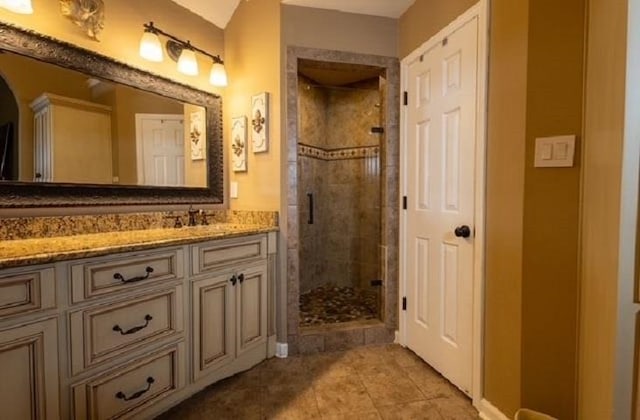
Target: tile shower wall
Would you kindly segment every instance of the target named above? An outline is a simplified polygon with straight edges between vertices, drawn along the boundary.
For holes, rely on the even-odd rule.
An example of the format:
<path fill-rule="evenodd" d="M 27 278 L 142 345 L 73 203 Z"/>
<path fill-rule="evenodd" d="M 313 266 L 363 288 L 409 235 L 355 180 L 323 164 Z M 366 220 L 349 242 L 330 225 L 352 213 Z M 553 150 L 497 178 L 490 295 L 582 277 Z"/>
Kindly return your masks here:
<path fill-rule="evenodd" d="M 299 257 L 300 265 L 300 293 L 326 284 L 362 288 L 370 287 L 371 280 L 380 278 L 379 247 L 381 240 L 381 225 L 380 148 L 382 135 L 370 133 L 372 127 L 382 126 L 380 107 L 381 99 L 378 78 L 349 87 L 356 89 L 336 89 L 316 86 L 313 81 L 300 76 L 298 86 L 299 104 L 298 189 L 300 231 Z M 309 225 L 309 193 L 313 194 L 314 204 L 314 223 Z"/>

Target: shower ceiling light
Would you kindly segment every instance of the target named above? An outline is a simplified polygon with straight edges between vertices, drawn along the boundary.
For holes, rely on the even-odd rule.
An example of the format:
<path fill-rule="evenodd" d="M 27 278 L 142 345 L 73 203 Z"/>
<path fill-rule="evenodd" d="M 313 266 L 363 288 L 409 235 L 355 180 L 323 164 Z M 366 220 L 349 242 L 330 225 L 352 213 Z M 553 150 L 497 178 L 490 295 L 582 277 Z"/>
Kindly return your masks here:
<path fill-rule="evenodd" d="M 222 87 L 227 85 L 227 76 L 223 61 L 219 55 L 213 55 L 193 45 L 188 41 L 184 41 L 156 27 L 152 22 L 144 24 L 144 32 L 140 42 L 140 56 L 145 59 L 150 61 L 159 62 L 163 60 L 163 50 L 159 38 L 159 34 L 168 38 L 167 47 L 171 44 L 172 49 L 177 48 L 179 52 L 175 51 L 175 55 L 172 58 L 178 57 L 177 62 L 178 71 L 184 74 L 193 76 L 198 75 L 199 71 L 196 53 L 197 52 L 212 59 L 213 63 L 210 74 L 209 80 L 212 85 Z M 172 52 L 168 48 L 167 52 L 172 56 Z"/>

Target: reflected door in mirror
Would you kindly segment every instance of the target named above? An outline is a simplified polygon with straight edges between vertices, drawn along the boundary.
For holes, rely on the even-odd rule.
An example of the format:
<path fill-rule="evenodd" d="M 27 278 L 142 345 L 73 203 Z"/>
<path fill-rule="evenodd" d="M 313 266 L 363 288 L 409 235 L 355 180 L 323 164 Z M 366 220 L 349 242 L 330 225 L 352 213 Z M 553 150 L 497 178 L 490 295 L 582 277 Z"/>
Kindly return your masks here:
<path fill-rule="evenodd" d="M 137 142 L 139 151 L 138 155 L 138 177 L 140 185 L 173 186 L 185 186 L 185 135 L 183 119 L 183 115 L 170 115 L 136 114 L 136 124 L 138 136 Z"/>

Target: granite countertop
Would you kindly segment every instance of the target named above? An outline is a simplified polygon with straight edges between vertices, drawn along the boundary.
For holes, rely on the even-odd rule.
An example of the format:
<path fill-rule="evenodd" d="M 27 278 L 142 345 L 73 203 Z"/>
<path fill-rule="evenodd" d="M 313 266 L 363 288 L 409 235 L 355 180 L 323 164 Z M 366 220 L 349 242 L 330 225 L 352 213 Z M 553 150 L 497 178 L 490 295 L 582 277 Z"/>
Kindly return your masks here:
<path fill-rule="evenodd" d="M 54 237 L 0 241 L 0 268 L 5 268 L 100 256 L 116 253 L 134 251 L 167 246 L 181 245 L 211 240 L 235 237 L 277 231 L 278 227 L 261 225 L 231 224 L 215 224 L 207 226 L 122 231 Z"/>

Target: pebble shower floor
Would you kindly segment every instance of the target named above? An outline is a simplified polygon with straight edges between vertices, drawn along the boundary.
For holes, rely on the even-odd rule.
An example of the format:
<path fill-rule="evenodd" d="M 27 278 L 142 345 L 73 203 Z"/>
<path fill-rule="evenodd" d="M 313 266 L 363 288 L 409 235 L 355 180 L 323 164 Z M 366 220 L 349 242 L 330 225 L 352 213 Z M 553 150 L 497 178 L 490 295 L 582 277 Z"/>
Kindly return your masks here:
<path fill-rule="evenodd" d="M 379 315 L 379 292 L 375 290 L 371 291 L 348 287 L 342 287 L 330 285 L 315 288 L 307 292 L 302 293 L 300 297 L 300 323 L 301 327 L 377 319 Z"/>

